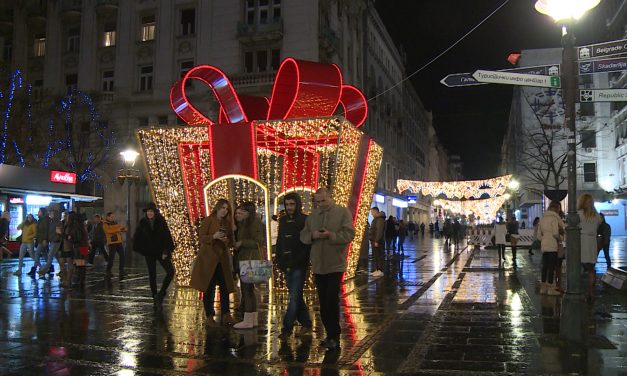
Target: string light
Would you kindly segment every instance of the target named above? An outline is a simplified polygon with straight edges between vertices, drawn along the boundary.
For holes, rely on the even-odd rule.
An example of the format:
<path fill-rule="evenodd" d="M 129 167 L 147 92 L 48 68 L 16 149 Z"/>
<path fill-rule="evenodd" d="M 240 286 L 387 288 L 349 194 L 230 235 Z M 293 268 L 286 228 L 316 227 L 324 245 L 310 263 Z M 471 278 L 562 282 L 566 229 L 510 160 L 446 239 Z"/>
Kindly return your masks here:
<path fill-rule="evenodd" d="M 419 193 L 436 197 L 444 194 L 447 198 L 468 199 L 474 198 L 478 199 L 487 194 L 490 197 L 502 196 L 508 188 L 512 175 L 505 175 L 489 179 L 446 182 L 431 182 L 402 180 L 397 180 L 397 187 L 400 193 L 408 190 L 414 193 Z"/>

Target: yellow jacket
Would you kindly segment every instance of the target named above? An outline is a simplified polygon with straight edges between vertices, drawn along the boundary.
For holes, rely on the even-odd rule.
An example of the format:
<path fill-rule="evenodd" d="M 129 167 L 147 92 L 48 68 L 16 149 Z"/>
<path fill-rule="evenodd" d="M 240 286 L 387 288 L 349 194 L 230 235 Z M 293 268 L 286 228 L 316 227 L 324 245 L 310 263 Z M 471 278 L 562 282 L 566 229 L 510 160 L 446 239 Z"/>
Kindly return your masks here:
<path fill-rule="evenodd" d="M 104 232 L 106 237 L 107 245 L 118 244 L 122 244 L 122 239 L 121 234 L 122 230 L 121 225 L 115 222 L 111 222 L 103 221 L 102 224 Z"/>
<path fill-rule="evenodd" d="M 29 224 L 26 223 L 26 222 L 22 222 L 24 223 L 19 224 L 17 228 L 22 230 L 22 238 L 21 242 L 24 243 L 32 243 L 34 240 L 36 236 L 37 228 L 37 222 L 33 222 Z"/>

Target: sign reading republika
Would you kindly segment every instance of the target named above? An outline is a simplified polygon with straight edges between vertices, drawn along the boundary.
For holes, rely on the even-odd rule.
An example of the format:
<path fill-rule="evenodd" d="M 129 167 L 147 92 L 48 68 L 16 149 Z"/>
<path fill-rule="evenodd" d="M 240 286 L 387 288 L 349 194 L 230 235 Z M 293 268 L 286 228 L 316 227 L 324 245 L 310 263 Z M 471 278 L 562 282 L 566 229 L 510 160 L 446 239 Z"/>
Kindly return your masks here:
<path fill-rule="evenodd" d="M 627 53 L 627 38 L 622 40 L 618 40 L 583 46 L 577 48 L 577 55 L 579 60 L 585 60 L 602 57 L 610 56 Z"/>
<path fill-rule="evenodd" d="M 586 89 L 584 90 L 580 90 L 580 102 L 620 102 L 624 101 L 627 102 L 627 89 Z"/>
<path fill-rule="evenodd" d="M 552 65 L 548 65 L 527 67 L 499 70 L 499 72 L 505 72 L 529 74 L 535 75 L 556 76 L 560 74 L 560 64 L 554 64 Z M 478 82 L 472 75 L 472 73 L 456 73 L 454 74 L 450 74 L 443 78 L 440 82 L 447 87 L 458 87 L 480 85 L 484 85 L 488 83 Z"/>
<path fill-rule="evenodd" d="M 480 82 L 500 84 L 541 87 L 546 87 L 561 88 L 561 81 L 559 76 L 548 76 L 525 74 L 494 71 L 477 70 L 472 75 L 476 80 Z"/>
<path fill-rule="evenodd" d="M 55 183 L 70 184 L 75 184 L 76 182 L 76 174 L 71 172 L 52 170 L 50 172 L 50 181 Z"/>

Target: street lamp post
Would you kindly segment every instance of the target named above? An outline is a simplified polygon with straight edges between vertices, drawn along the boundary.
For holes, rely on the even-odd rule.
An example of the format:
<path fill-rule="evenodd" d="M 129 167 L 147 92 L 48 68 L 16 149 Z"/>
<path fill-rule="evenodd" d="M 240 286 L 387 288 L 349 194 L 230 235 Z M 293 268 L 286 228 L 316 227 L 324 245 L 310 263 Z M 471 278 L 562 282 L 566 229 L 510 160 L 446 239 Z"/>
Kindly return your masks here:
<path fill-rule="evenodd" d="M 126 239 L 126 244 L 125 248 L 127 252 L 131 245 L 130 241 L 131 237 L 130 229 L 131 215 L 130 207 L 131 203 L 131 187 L 133 183 L 139 180 L 139 170 L 134 167 L 136 159 L 139 154 L 133 147 L 132 143 L 129 144 L 124 151 L 120 152 L 124 162 L 124 167 L 119 170 L 118 179 L 122 185 L 127 181 L 126 221 L 127 232 Z"/>
<path fill-rule="evenodd" d="M 601 0 L 538 0 L 535 5 L 536 10 L 553 18 L 558 22 L 562 23 L 562 43 L 563 49 L 561 75 L 562 91 L 565 114 L 565 126 L 567 134 L 568 208 L 566 232 L 567 248 L 567 286 L 562 305 L 560 324 L 560 338 L 576 342 L 583 342 L 585 332 L 584 323 L 583 295 L 581 288 L 581 251 L 579 218 L 576 207 L 577 191 L 575 102 L 576 102 L 577 76 L 575 66 L 575 35 L 567 26 L 575 20 L 581 17 L 586 11 L 595 7 Z"/>

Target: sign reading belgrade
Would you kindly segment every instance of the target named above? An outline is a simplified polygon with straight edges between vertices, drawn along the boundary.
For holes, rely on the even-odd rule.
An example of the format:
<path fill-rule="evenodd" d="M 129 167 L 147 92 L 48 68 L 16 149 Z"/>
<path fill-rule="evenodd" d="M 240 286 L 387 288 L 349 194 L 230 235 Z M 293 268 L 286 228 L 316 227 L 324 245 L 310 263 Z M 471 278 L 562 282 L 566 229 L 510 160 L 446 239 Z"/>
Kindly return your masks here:
<path fill-rule="evenodd" d="M 586 89 L 584 90 L 580 90 L 580 102 L 620 102 L 624 101 L 627 102 L 627 89 Z"/>
<path fill-rule="evenodd" d="M 75 184 L 76 182 L 76 174 L 71 172 L 52 170 L 50 172 L 50 181 L 55 183 L 68 184 Z"/>
<path fill-rule="evenodd" d="M 550 87 L 557 88 L 561 87 L 561 81 L 559 76 L 549 76 L 526 74 L 503 72 L 495 71 L 477 70 L 472 76 L 479 82 L 514 85 L 542 87 Z"/>
<path fill-rule="evenodd" d="M 627 53 L 627 38 L 622 40 L 618 40 L 583 46 L 577 48 L 577 55 L 579 60 L 584 60 L 601 57 L 610 56 Z"/>

